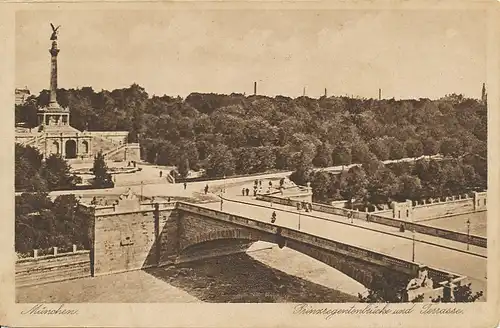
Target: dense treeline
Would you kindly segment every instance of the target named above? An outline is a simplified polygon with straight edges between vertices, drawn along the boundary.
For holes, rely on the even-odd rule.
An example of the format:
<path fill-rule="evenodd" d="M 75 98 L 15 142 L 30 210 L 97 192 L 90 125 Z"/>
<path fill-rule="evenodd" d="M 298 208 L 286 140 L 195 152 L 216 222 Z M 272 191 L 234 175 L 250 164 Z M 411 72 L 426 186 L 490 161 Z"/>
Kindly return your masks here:
<path fill-rule="evenodd" d="M 457 157 L 470 152 L 486 158 L 487 115 L 486 105 L 474 99 L 468 99 L 458 95 L 447 96 L 441 99 L 393 100 L 356 99 L 344 97 L 299 98 L 255 96 L 247 96 L 240 94 L 225 95 L 192 93 L 186 98 L 163 96 L 149 96 L 143 88 L 135 84 L 128 88 L 96 92 L 90 88 L 58 90 L 58 99 L 61 104 L 71 108 L 71 125 L 82 130 L 130 130 L 129 141 L 140 141 L 144 159 L 148 162 L 165 165 L 177 165 L 193 169 L 204 168 L 208 176 L 216 176 L 260 172 L 273 168 L 280 169 L 295 169 L 300 166 L 312 164 L 317 167 L 364 162 L 374 155 L 378 160 L 395 159 L 440 153 L 446 156 Z M 36 107 L 48 103 L 48 92 L 44 91 L 37 97 L 32 97 L 25 105 L 16 107 L 16 121 L 26 121 L 31 125 L 36 124 Z"/>
<path fill-rule="evenodd" d="M 33 249 L 37 249 L 49 251 L 51 247 L 58 247 L 61 252 L 70 251 L 74 243 L 80 249 L 90 249 L 89 227 L 92 217 L 90 211 L 84 207 L 78 205 L 79 203 L 74 195 L 60 195 L 52 202 L 47 194 L 42 192 L 35 193 L 26 193 L 15 197 L 15 248 L 16 252 L 23 254 L 31 253 Z"/>
<path fill-rule="evenodd" d="M 386 165 L 374 158 L 367 160 L 360 166 L 355 166 L 338 174 L 321 171 L 314 172 L 311 167 L 298 169 L 290 177 L 295 183 L 304 185 L 307 180 L 312 183 L 314 201 L 326 203 L 335 200 L 354 200 L 354 205 L 362 208 L 367 207 L 373 208 L 378 205 L 389 204 L 394 201 L 417 200 L 450 196 L 485 190 L 487 185 L 487 169 L 485 160 L 474 155 L 470 155 L 459 159 L 429 160 L 425 158 L 414 162 L 403 162 Z"/>

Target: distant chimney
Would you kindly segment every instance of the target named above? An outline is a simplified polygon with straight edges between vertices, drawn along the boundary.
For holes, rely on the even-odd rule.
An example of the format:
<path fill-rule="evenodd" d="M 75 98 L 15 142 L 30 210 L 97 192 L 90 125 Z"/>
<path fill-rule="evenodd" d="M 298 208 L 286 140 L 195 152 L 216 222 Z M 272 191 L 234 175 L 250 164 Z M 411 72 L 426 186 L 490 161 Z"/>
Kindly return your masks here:
<path fill-rule="evenodd" d="M 303 96 L 305 96 L 306 89 L 304 86 L 303 91 Z"/>
<path fill-rule="evenodd" d="M 324 95 L 326 99 L 327 97 L 327 88 L 324 89 Z"/>
<path fill-rule="evenodd" d="M 381 90 L 379 87 L 379 100 L 381 100 Z"/>
<path fill-rule="evenodd" d="M 255 80 L 254 85 L 254 95 L 258 94 L 257 93 L 257 83 Z"/>
<path fill-rule="evenodd" d="M 481 101 L 484 103 L 482 104 L 486 103 L 487 99 L 487 95 L 486 90 L 485 83 L 483 83 L 482 92 Z"/>

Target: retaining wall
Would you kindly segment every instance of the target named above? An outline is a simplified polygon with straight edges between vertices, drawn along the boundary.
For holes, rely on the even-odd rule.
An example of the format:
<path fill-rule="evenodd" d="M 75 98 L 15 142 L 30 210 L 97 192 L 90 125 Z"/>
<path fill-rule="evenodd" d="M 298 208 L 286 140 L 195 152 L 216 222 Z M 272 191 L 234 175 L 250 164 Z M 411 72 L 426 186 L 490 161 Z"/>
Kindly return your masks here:
<path fill-rule="evenodd" d="M 33 258 L 25 258 L 17 260 L 15 266 L 15 279 L 16 287 L 25 286 L 37 285 L 54 282 L 91 276 L 91 266 L 90 251 L 85 250 L 72 253 L 65 253 L 54 255 L 50 255 Z"/>

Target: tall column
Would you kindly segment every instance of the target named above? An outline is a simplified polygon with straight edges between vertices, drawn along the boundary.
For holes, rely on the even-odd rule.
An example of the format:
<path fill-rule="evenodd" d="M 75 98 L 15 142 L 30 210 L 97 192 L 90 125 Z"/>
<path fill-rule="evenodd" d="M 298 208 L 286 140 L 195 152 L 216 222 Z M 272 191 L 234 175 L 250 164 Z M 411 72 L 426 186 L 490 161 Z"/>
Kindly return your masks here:
<path fill-rule="evenodd" d="M 50 91 L 49 106 L 58 106 L 57 103 L 57 93 L 56 95 L 57 89 L 57 56 L 60 50 L 58 49 L 57 45 L 57 41 L 54 40 L 52 43 L 52 47 L 49 51 L 51 55 L 51 66 L 50 87 Z"/>

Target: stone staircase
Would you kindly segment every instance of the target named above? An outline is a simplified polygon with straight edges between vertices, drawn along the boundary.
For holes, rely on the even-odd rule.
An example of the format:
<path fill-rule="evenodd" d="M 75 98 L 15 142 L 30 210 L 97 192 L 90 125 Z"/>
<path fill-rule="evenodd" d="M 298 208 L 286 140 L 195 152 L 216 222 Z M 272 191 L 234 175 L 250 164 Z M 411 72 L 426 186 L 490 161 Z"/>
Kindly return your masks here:
<path fill-rule="evenodd" d="M 23 143 L 24 146 L 29 146 L 35 144 L 40 140 L 44 138 L 44 134 L 40 134 L 30 139 Z"/>
<path fill-rule="evenodd" d="M 123 144 L 102 153 L 105 158 L 108 158 L 127 148 L 127 144 Z"/>
<path fill-rule="evenodd" d="M 98 136 L 93 136 L 93 139 L 94 149 L 98 149 L 102 150 L 103 153 L 106 157 L 106 154 L 122 146 L 118 143 L 110 139 Z"/>

